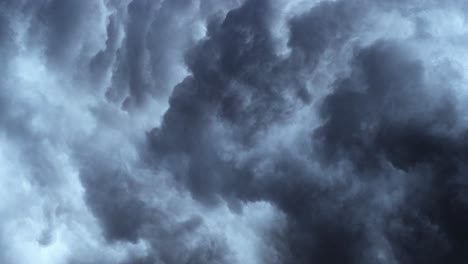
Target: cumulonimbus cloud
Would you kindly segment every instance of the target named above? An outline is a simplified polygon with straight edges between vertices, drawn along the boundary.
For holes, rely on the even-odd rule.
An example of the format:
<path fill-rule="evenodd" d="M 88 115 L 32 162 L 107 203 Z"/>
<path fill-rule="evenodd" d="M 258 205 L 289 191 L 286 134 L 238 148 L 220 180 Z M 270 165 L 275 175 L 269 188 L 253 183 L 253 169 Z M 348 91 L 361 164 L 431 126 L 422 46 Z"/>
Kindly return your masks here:
<path fill-rule="evenodd" d="M 4 1 L 0 1 L 0 181 L 0 263 L 19 263 L 167 263 L 463 263 L 467 260 L 468 222 L 467 173 L 466 67 L 467 5 L 461 1 L 277 0 L 178 0 L 74 1 L 68 0 Z"/>

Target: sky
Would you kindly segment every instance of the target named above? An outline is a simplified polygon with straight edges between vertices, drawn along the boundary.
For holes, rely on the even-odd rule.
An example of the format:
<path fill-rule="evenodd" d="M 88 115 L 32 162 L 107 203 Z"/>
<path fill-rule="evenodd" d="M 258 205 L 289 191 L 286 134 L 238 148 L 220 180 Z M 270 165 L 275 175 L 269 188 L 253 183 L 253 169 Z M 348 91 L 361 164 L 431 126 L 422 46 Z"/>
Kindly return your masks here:
<path fill-rule="evenodd" d="M 468 2 L 460 0 L 19 0 L 0 0 L 0 263 L 5 264 L 405 264 L 468 263 L 468 28 Z"/>

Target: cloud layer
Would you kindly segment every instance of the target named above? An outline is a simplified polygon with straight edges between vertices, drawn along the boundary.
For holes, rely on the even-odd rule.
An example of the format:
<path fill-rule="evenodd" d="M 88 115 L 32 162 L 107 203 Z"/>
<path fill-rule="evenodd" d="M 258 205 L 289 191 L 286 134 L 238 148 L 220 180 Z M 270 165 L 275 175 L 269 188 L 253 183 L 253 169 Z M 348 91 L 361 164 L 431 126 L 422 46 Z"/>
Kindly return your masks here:
<path fill-rule="evenodd" d="M 468 178 L 467 60 L 468 6 L 463 1 L 277 0 L 166 0 L 84 1 L 62 0 L 14 1 L 0 0 L 0 190 L 0 263 L 88 264 L 95 263 L 139 264 L 258 263 L 465 263 L 468 258 Z"/>

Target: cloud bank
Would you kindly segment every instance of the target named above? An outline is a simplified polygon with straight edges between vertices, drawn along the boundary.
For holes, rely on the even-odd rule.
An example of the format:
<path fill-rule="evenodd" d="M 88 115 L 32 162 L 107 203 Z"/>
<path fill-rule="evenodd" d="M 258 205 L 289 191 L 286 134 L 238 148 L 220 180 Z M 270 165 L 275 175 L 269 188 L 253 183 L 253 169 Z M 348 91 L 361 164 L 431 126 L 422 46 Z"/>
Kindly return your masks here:
<path fill-rule="evenodd" d="M 468 258 L 468 161 L 467 76 L 468 5 L 462 1 L 278 0 L 92 0 L 0 0 L 0 168 L 0 263 L 88 264 L 95 263 L 123 264 L 342 263 L 465 263 Z"/>

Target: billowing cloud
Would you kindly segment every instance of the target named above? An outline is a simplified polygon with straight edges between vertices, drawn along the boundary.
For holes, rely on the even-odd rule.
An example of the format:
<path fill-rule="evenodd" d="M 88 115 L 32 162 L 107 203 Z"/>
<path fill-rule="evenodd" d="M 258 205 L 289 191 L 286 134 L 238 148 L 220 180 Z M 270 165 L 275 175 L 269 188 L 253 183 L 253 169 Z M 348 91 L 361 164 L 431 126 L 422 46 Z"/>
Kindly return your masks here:
<path fill-rule="evenodd" d="M 467 155 L 467 99 L 467 4 L 459 1 L 280 0 L 182 0 L 70 1 L 66 0 L 0 1 L 0 185 L 0 263 L 72 263 L 163 264 L 230 263 L 465 263 L 468 237 Z"/>

